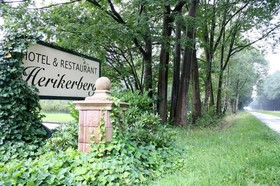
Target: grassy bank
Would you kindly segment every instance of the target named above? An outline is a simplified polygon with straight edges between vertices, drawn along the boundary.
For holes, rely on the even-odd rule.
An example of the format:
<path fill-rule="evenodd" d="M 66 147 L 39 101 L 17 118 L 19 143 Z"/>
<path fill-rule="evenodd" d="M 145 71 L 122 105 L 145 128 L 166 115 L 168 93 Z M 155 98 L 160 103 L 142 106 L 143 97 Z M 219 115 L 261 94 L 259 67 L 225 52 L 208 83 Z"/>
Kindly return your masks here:
<path fill-rule="evenodd" d="M 48 113 L 44 112 L 42 113 L 45 117 L 43 118 L 43 122 L 62 122 L 64 123 L 74 120 L 70 115 L 71 114 L 65 113 Z"/>
<path fill-rule="evenodd" d="M 256 112 L 270 115 L 280 117 L 280 111 L 272 111 L 258 110 L 254 110 L 254 112 Z"/>
<path fill-rule="evenodd" d="M 206 185 L 204 186 L 214 185 L 280 185 L 280 136 L 268 128 L 248 113 L 240 113 L 229 121 L 222 129 L 213 130 L 207 129 L 187 131 L 179 131 L 178 140 L 177 144 L 185 149 L 185 165 L 183 169 L 171 175 L 168 175 L 158 181 L 152 183 L 151 185 L 165 186 L 184 185 Z"/>

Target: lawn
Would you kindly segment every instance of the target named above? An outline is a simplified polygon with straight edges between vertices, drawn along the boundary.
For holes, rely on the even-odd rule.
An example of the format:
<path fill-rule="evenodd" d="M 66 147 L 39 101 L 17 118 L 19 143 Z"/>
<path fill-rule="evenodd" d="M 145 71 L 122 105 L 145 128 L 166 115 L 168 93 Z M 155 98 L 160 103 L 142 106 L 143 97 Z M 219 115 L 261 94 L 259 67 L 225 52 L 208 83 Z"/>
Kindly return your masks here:
<path fill-rule="evenodd" d="M 220 185 L 280 185 L 280 136 L 268 128 L 248 113 L 244 112 L 228 119 L 225 127 L 216 129 L 200 129 L 188 131 L 184 130 L 178 130 L 177 144 L 185 150 L 184 158 L 185 162 L 183 169 L 166 176 L 161 179 L 151 183 L 151 185 L 164 186 L 171 186 L 203 185 L 207 186 L 211 185 L 215 186 Z"/>
<path fill-rule="evenodd" d="M 254 110 L 254 112 L 256 112 L 270 115 L 280 117 L 280 111 L 273 111 L 259 110 Z"/>
<path fill-rule="evenodd" d="M 65 113 L 48 113 L 44 112 L 42 113 L 45 117 L 43 118 L 43 122 L 60 122 L 64 123 L 74 120 L 70 115 L 71 114 Z"/>

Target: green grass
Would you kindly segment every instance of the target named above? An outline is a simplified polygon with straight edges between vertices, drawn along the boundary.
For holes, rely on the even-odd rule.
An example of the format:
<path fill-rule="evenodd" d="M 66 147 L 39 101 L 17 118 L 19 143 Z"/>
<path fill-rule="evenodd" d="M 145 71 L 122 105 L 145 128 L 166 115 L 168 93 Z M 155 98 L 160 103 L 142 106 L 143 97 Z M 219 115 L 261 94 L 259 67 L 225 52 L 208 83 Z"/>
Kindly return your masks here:
<path fill-rule="evenodd" d="M 280 185 L 280 136 L 268 128 L 248 113 L 243 112 L 231 119 L 223 129 L 203 129 L 187 131 L 183 130 L 178 131 L 178 145 L 185 149 L 184 159 L 185 163 L 183 169 L 178 171 L 152 183 L 151 185 L 164 186 L 196 186 L 241 185 Z"/>
<path fill-rule="evenodd" d="M 41 114 L 45 115 L 44 119 L 43 117 L 43 122 L 68 122 L 74 120 L 70 115 L 71 114 L 63 113 L 45 113 L 45 112 Z"/>
<path fill-rule="evenodd" d="M 257 112 L 270 115 L 280 117 L 280 111 L 272 111 L 258 110 L 254 110 L 254 112 Z"/>

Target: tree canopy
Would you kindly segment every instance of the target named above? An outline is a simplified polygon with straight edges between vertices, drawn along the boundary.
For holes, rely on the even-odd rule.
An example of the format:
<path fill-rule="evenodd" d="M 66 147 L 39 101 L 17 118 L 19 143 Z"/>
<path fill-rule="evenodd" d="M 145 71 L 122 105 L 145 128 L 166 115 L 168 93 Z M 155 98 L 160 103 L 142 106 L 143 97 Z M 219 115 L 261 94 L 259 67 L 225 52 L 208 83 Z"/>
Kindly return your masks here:
<path fill-rule="evenodd" d="M 279 31 L 280 21 L 271 22 L 275 16 L 279 15 L 280 2 L 276 0 L 271 1 L 209 0 L 172 0 L 167 2 L 154 0 L 150 1 L 138 0 L 125 1 L 113 0 L 104 1 L 92 0 L 79 0 L 53 4 L 38 8 L 34 7 L 34 2 L 28 1 L 14 3 L 4 0 L 1 7 L 1 14 L 5 20 L 5 28 L 16 27 L 22 30 L 27 35 L 31 30 L 41 33 L 45 41 L 82 53 L 100 58 L 102 62 L 102 74 L 112 79 L 114 83 L 119 84 L 122 88 L 141 92 L 148 91 L 150 97 L 157 100 L 157 107 L 153 108 L 159 113 L 163 121 L 169 121 L 174 124 L 183 126 L 187 124 L 187 113 L 191 110 L 193 122 L 200 117 L 203 110 L 215 109 L 218 115 L 227 110 L 227 103 L 231 104 L 232 108 L 247 103 L 253 86 L 260 82 L 261 73 L 258 67 L 260 63 L 265 66 L 262 52 L 251 48 L 259 41 L 271 38 Z M 260 35 L 248 37 L 248 32 L 262 31 Z M 280 41 L 273 40 L 275 45 Z"/>

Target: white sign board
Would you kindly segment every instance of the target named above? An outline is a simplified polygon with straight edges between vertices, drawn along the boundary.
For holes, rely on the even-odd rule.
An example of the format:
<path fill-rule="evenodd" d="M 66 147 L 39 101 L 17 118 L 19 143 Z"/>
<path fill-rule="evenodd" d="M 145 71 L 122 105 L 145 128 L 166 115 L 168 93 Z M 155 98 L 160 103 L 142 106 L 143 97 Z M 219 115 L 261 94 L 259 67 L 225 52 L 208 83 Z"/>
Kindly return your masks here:
<path fill-rule="evenodd" d="M 23 79 L 28 82 L 29 86 L 36 86 L 39 90 L 39 95 L 41 98 L 70 99 L 82 99 L 89 96 L 93 95 L 95 81 L 100 77 L 100 60 L 72 52 L 71 53 L 61 48 L 57 47 L 48 44 L 42 43 L 38 43 L 40 44 L 33 45 L 28 48 L 28 51 L 25 55 L 23 60 L 24 66 Z"/>

